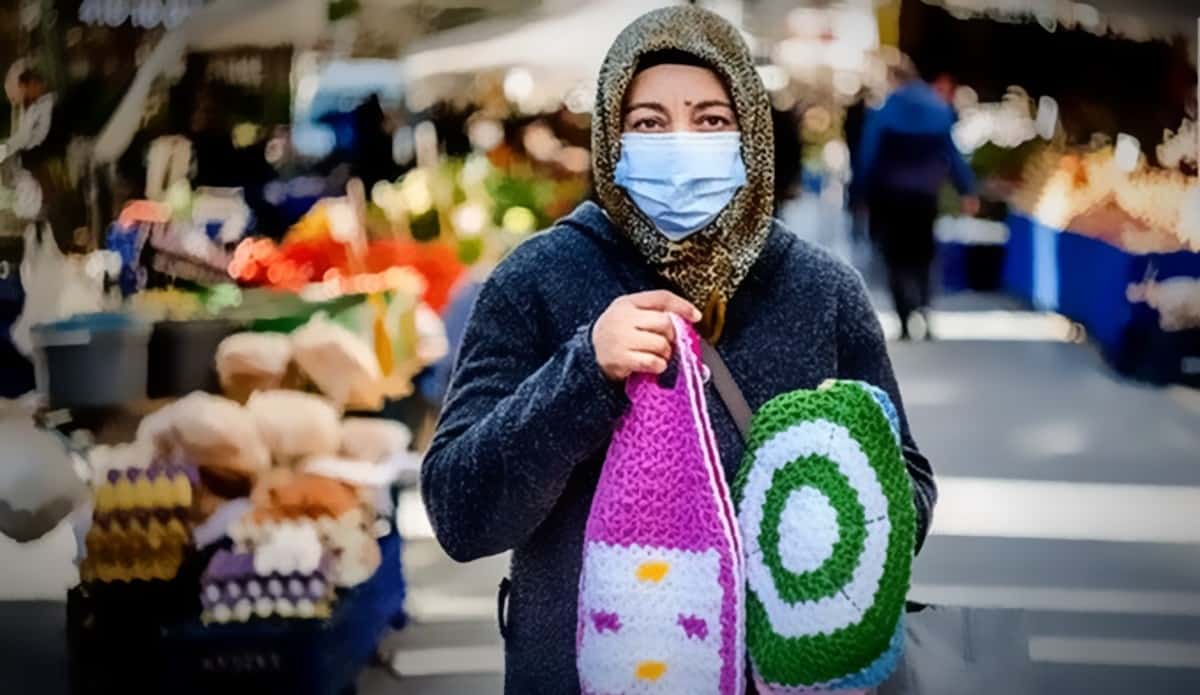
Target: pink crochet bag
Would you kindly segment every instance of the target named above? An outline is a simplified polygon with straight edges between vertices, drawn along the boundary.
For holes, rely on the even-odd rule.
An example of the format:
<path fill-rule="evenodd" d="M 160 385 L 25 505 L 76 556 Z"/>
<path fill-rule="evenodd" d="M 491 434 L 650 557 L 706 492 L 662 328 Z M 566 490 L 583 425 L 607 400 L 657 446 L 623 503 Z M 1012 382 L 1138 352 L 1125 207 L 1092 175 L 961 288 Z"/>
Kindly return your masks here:
<path fill-rule="evenodd" d="M 706 409 L 700 342 L 691 325 L 675 317 L 676 339 L 670 368 L 662 378 L 640 373 L 630 377 L 625 388 L 633 405 L 619 423 L 610 446 L 586 526 L 578 608 L 577 663 L 584 695 L 650 694 L 741 695 L 745 690 L 744 576 L 741 544 L 732 502 Z"/>

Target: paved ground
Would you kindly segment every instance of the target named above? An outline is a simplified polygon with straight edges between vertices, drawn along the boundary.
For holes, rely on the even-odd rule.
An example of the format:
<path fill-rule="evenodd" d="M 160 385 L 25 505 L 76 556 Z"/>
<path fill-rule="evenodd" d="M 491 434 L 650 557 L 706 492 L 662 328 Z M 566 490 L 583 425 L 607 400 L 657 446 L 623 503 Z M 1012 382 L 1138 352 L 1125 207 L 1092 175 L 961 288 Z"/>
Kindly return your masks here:
<path fill-rule="evenodd" d="M 1147 388 L 1116 379 L 1086 345 L 1021 337 L 1053 338 L 1054 326 L 996 314 L 988 324 L 1007 321 L 1008 339 L 894 345 L 893 355 L 917 438 L 939 472 L 943 492 L 933 535 L 916 566 L 914 597 L 943 604 L 1027 608 L 1030 628 L 1029 652 L 1036 665 L 1039 694 L 1200 693 L 1200 415 L 1196 393 Z M 507 565 L 503 556 L 461 567 L 448 560 L 427 536 L 415 498 L 409 498 L 401 517 L 410 538 L 406 554 L 414 624 L 385 643 L 397 676 L 380 667 L 363 674 L 362 692 L 421 695 L 500 692 L 502 662 L 494 618 L 496 585 Z M 12 685 L 14 675 L 45 693 L 61 692 L 61 626 L 44 617 L 57 614 L 54 604 L 0 604 L 0 692 L 33 692 Z M 55 598 L 70 578 L 70 537 L 61 533 L 37 546 L 20 548 L 0 542 L 0 593 L 9 598 Z M 939 333 L 970 336 L 975 299 L 948 302 Z"/>

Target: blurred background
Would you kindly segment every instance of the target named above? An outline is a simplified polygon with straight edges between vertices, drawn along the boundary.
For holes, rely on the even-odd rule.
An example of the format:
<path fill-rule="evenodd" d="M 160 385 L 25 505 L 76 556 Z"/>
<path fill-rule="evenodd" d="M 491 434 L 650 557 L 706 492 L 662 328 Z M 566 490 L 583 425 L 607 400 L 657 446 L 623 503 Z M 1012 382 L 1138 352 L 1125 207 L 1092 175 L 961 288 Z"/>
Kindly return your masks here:
<path fill-rule="evenodd" d="M 0 675 L 8 692 L 64 692 L 81 678 L 66 602 L 81 578 L 77 562 L 100 464 L 77 449 L 133 441 L 129 402 L 174 398 L 190 388 L 159 387 L 146 382 L 146 343 L 90 356 L 92 369 L 140 368 L 136 393 L 68 394 L 52 372 L 65 321 L 99 315 L 158 325 L 290 320 L 316 310 L 277 306 L 284 292 L 306 306 L 384 294 L 399 330 L 387 359 L 402 365 L 371 408 L 406 427 L 411 439 L 381 515 L 404 550 L 389 556 L 405 594 L 404 611 L 357 660 L 351 679 L 363 693 L 499 693 L 503 668 L 494 589 L 508 567 L 504 557 L 455 566 L 433 541 L 411 476 L 433 425 L 473 291 L 510 249 L 590 196 L 589 132 L 598 66 L 616 34 L 638 15 L 669 2 L 606 0 L 0 0 L 0 63 L 9 107 L 0 113 L 0 266 L 0 395 L 7 399 L 0 485 Z M 1200 691 L 1200 136 L 1197 126 L 1198 1 L 1180 0 L 701 0 L 742 29 L 772 99 L 776 124 L 777 214 L 796 234 L 856 264 L 871 286 L 918 442 L 938 472 L 941 496 L 931 537 L 915 567 L 913 598 L 930 603 L 1021 610 L 1038 693 L 1195 693 Z M 888 184 L 911 163 L 919 117 L 894 106 L 916 88 L 954 115 L 945 132 L 951 174 L 921 190 Z M 82 489 L 55 506 L 62 479 L 15 446 L 19 421 L 69 439 Z M 366 309 L 344 323 L 377 348 L 380 328 Z M 924 219 L 900 231 L 886 224 L 898 211 Z M 239 670 L 233 657 L 201 670 Z M 211 335 L 202 366 L 209 373 L 216 345 Z M 165 366 L 167 382 L 194 363 Z"/>

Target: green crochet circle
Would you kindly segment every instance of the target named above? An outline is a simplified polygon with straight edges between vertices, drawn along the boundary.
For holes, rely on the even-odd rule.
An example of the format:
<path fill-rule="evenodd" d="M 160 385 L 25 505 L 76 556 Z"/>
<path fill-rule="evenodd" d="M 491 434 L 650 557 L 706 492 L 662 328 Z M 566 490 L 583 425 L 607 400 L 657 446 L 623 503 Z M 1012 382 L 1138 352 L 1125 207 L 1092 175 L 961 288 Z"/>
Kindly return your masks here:
<path fill-rule="evenodd" d="M 875 398 L 864 387 L 852 382 L 834 382 L 816 391 L 796 391 L 773 398 L 756 413 L 743 462 L 733 484 L 734 499 L 740 510 L 757 449 L 774 436 L 803 421 L 826 420 L 846 428 L 863 451 L 883 490 L 890 527 L 882 577 L 872 605 L 865 610 L 859 622 L 826 634 L 784 637 L 774 632 L 766 608 L 752 589 L 747 591 L 747 645 L 757 674 L 767 683 L 785 686 L 814 686 L 861 671 L 887 650 L 903 611 L 908 590 L 916 529 L 916 518 L 911 481 L 890 424 Z M 817 582 L 797 583 L 798 574 L 780 581 L 777 538 L 764 543 L 760 534 L 760 544 L 782 598 L 789 601 L 812 590 Z M 852 521 L 844 519 L 828 482 L 802 479 L 824 470 L 812 464 L 797 467 L 794 461 L 777 472 L 790 471 L 785 479 L 790 490 L 800 484 L 812 484 L 828 496 L 837 513 L 841 534 Z M 843 578 L 854 571 L 858 557 L 843 567 L 844 553 L 837 555 L 838 568 L 825 568 L 836 560 L 832 557 L 814 573 L 821 572 L 827 577 Z M 778 529 L 778 521 L 773 509 L 782 492 L 769 496 L 764 506 L 764 529 Z M 770 493 L 784 481 L 773 478 Z M 831 595 L 829 587 L 821 584 L 821 595 Z M 837 546 L 854 543 L 840 537 Z M 844 580 L 832 589 L 835 594 L 844 584 Z"/>
<path fill-rule="evenodd" d="M 770 569 L 781 596 L 786 602 L 814 601 L 833 595 L 851 580 L 865 542 L 865 512 L 854 489 L 832 461 L 822 456 L 810 456 L 795 460 L 775 472 L 764 506 L 763 523 L 759 538 L 766 566 Z M 826 496 L 837 515 L 838 537 L 831 555 L 816 569 L 802 573 L 793 573 L 783 565 L 780 547 L 780 523 L 790 492 L 803 487 L 813 487 Z"/>

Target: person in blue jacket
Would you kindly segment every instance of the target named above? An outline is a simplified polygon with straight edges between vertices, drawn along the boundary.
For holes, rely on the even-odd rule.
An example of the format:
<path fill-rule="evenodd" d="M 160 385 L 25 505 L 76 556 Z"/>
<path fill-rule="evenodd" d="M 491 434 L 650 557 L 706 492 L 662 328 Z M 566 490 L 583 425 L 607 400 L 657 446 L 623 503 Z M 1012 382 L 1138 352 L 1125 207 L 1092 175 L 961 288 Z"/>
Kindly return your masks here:
<path fill-rule="evenodd" d="M 439 426 L 423 463 L 420 489 L 437 539 L 452 558 L 464 562 L 512 550 L 508 604 L 499 613 L 506 654 L 505 693 L 567 695 L 580 691 L 575 659 L 577 603 L 585 526 L 605 455 L 619 419 L 629 406 L 623 382 L 633 372 L 664 372 L 671 356 L 672 312 L 696 323 L 698 331 L 716 347 L 754 409 L 780 393 L 817 387 L 828 378 L 860 379 L 883 388 L 897 405 L 919 521 L 918 545 L 927 531 L 936 494 L 932 471 L 912 440 L 881 330 L 861 279 L 855 271 L 772 220 L 774 153 L 770 101 L 738 30 L 716 15 L 688 5 L 650 12 L 626 28 L 612 46 L 601 71 L 593 120 L 593 168 L 597 202 L 585 202 L 563 220 L 517 247 L 480 287 L 462 342 Z M 731 479 L 745 448 L 736 425 L 710 384 L 706 398 L 724 471 Z"/>
<path fill-rule="evenodd" d="M 901 324 L 901 339 L 909 338 L 909 321 L 914 313 L 926 311 L 931 303 L 931 268 L 936 249 L 933 229 L 938 210 L 938 193 L 948 177 L 962 197 L 963 212 L 972 215 L 978 212 L 979 202 L 975 194 L 975 180 L 970 167 L 953 142 L 951 132 L 957 119 L 954 109 L 933 87 L 921 80 L 907 58 L 889 70 L 895 88 L 881 107 L 867 113 L 853 168 L 852 199 L 866 203 L 870 216 L 870 234 L 879 247 L 888 272 L 888 283 Z M 926 336 L 931 337 L 926 313 Z"/>

